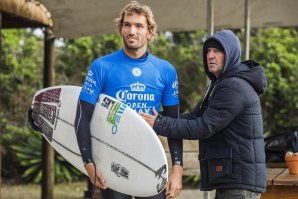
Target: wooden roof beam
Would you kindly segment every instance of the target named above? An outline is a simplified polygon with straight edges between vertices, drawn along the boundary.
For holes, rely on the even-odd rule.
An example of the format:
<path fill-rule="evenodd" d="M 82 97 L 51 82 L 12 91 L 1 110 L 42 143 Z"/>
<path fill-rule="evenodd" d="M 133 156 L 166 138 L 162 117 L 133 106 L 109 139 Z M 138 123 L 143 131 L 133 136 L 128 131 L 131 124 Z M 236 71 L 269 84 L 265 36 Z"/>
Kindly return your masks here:
<path fill-rule="evenodd" d="M 35 0 L 0 0 L 0 13 L 1 11 L 3 15 L 2 18 L 2 28 L 10 28 L 17 27 L 15 28 L 32 27 L 40 27 L 44 26 L 49 27 L 53 27 L 53 20 L 52 20 L 50 12 L 46 9 L 44 5 L 39 2 Z"/>

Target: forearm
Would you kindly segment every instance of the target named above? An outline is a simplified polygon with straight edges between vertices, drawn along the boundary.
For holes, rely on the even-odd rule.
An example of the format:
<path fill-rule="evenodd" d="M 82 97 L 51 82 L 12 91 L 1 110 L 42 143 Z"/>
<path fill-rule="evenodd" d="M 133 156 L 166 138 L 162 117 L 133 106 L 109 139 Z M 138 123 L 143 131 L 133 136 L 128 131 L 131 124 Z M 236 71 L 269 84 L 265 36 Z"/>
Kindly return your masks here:
<path fill-rule="evenodd" d="M 92 157 L 91 146 L 91 139 L 90 124 L 93 113 L 95 107 L 94 105 L 89 103 L 82 100 L 78 100 L 77 112 L 75 122 L 75 128 L 79 147 L 84 164 L 88 163 L 93 161 Z"/>
<path fill-rule="evenodd" d="M 167 137 L 174 139 L 183 139 L 194 140 L 203 139 L 209 137 L 212 133 L 206 127 L 202 120 L 202 118 L 198 118 L 194 120 L 180 119 L 175 119 L 168 117 L 159 115 L 155 120 L 153 128 L 155 132 L 159 135 Z"/>
<path fill-rule="evenodd" d="M 187 119 L 190 120 L 195 119 L 199 117 L 201 111 L 200 108 L 201 102 L 199 102 L 196 106 L 191 112 L 187 113 L 180 114 L 179 118 L 183 119 Z"/>
<path fill-rule="evenodd" d="M 172 164 L 173 165 L 179 165 L 183 166 L 183 141 L 182 139 L 168 138 L 168 143 L 171 156 Z M 175 105 L 173 106 L 166 106 L 165 105 L 163 114 L 167 116 L 169 116 L 173 118 L 177 118 L 179 115 L 179 105 Z"/>
<path fill-rule="evenodd" d="M 172 165 L 179 165 L 183 166 L 183 143 L 182 139 L 178 139 L 168 138 L 168 143 L 171 156 L 172 161 Z"/>

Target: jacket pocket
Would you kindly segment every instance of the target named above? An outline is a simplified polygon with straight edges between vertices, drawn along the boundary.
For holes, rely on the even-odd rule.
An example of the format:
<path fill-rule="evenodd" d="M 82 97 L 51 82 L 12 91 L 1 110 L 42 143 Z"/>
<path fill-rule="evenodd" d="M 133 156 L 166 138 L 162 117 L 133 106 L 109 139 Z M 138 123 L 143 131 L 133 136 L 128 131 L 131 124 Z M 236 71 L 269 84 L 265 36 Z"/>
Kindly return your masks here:
<path fill-rule="evenodd" d="M 209 148 L 206 152 L 205 160 L 206 158 L 208 165 L 208 173 L 209 185 L 214 185 L 219 184 L 226 183 L 231 181 L 233 177 L 232 170 L 232 148 L 225 148 L 211 149 Z"/>

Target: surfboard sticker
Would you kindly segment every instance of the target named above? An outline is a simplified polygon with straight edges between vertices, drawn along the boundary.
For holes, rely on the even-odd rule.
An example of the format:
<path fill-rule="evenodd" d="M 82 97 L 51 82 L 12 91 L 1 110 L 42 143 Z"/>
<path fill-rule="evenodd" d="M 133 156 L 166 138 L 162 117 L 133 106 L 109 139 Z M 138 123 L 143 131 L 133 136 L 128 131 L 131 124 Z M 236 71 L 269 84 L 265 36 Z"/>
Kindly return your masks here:
<path fill-rule="evenodd" d="M 150 126 L 134 111 L 126 105 L 111 97 L 104 94 L 101 94 L 94 111 L 90 127 L 91 131 L 92 151 L 92 155 L 95 163 L 107 180 L 106 185 L 110 188 L 129 195 L 144 197 L 155 195 L 163 190 L 168 179 L 168 168 L 166 156 L 163 148 L 157 136 Z M 83 164 L 78 145 L 74 125 L 78 99 L 81 87 L 71 86 L 56 86 L 37 91 L 33 98 L 32 105 L 33 112 L 32 116 L 37 126 L 42 129 L 42 134 L 58 153 L 74 166 L 82 172 L 87 175 L 86 171 Z"/>
<path fill-rule="evenodd" d="M 122 116 L 124 112 L 127 107 L 126 105 L 120 102 L 117 102 L 107 97 L 104 97 L 103 101 L 104 102 L 100 104 L 105 108 L 109 109 L 110 110 L 107 116 L 106 121 L 111 124 L 113 125 L 112 128 L 112 132 L 114 135 L 117 131 L 117 124 L 121 123 L 120 122 L 121 116 Z"/>
<path fill-rule="evenodd" d="M 33 100 L 34 101 L 33 110 L 32 116 L 37 125 L 41 128 L 46 137 L 50 142 L 52 141 L 53 131 L 53 127 L 50 126 L 55 124 L 56 115 L 57 111 L 57 105 L 59 104 L 60 100 L 59 100 L 61 92 L 61 88 L 56 88 L 58 89 L 51 89 L 47 91 L 41 93 L 35 96 Z M 46 104 L 47 103 L 54 103 L 54 105 Z"/>

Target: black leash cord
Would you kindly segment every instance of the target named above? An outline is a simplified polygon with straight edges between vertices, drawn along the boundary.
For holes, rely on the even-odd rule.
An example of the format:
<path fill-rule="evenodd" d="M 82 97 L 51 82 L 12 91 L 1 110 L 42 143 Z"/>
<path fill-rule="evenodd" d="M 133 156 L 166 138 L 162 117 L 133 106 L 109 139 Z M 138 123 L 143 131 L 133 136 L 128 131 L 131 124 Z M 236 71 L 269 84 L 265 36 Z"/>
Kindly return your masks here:
<path fill-rule="evenodd" d="M 93 184 L 92 197 L 93 198 L 96 188 L 96 177 L 97 179 L 96 174 L 96 164 L 93 162 L 92 162 L 94 166 L 95 170 L 94 171 L 94 177 Z"/>

